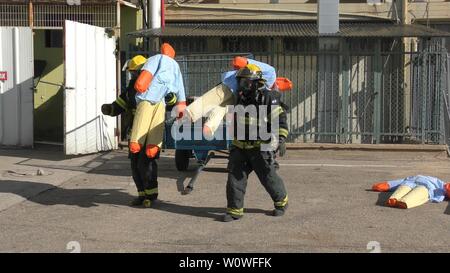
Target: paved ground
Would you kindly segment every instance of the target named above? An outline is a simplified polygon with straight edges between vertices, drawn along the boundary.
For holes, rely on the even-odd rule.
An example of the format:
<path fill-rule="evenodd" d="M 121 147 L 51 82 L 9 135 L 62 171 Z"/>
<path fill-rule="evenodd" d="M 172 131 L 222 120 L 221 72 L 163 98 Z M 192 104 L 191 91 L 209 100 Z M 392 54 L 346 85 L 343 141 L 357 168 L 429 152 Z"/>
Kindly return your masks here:
<path fill-rule="evenodd" d="M 290 205 L 287 215 L 277 218 L 268 215 L 272 207 L 272 202 L 253 173 L 250 179 L 245 202 L 246 216 L 240 221 L 222 224 L 219 220 L 225 206 L 226 158 L 213 159 L 206 170 L 200 175 L 193 193 L 181 196 L 180 191 L 192 172 L 182 173 L 176 171 L 171 153 L 165 153 L 160 162 L 160 202 L 152 209 L 131 208 L 127 204 L 134 196 L 135 192 L 125 151 L 69 158 L 62 157 L 58 151 L 37 149 L 32 151 L 20 150 L 0 150 L 0 252 L 67 252 L 68 242 L 75 241 L 79 242 L 82 252 L 369 252 L 367 244 L 379 245 L 382 252 L 450 252 L 450 206 L 447 201 L 437 204 L 429 204 L 410 210 L 393 209 L 382 206 L 388 195 L 367 191 L 373 182 L 418 174 L 427 174 L 450 180 L 450 160 L 441 152 L 398 152 L 315 150 L 288 151 L 289 155 L 281 160 L 281 173 L 289 193 Z M 43 176 L 34 175 L 39 168 L 45 172 Z"/>

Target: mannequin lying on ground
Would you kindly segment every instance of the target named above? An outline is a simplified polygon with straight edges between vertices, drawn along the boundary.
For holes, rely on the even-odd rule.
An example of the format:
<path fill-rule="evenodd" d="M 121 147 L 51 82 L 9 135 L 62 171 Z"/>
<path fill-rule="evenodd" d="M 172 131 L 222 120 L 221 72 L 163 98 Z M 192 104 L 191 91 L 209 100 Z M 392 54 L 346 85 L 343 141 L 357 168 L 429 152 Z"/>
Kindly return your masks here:
<path fill-rule="evenodd" d="M 416 207 L 426 203 L 430 201 L 438 203 L 443 201 L 445 197 L 450 198 L 450 182 L 445 182 L 435 177 L 418 175 L 416 176 L 410 176 L 402 179 L 386 181 L 376 183 L 372 186 L 372 190 L 380 192 L 385 192 L 394 191 L 385 204 L 392 207 L 397 207 L 405 209 Z"/>

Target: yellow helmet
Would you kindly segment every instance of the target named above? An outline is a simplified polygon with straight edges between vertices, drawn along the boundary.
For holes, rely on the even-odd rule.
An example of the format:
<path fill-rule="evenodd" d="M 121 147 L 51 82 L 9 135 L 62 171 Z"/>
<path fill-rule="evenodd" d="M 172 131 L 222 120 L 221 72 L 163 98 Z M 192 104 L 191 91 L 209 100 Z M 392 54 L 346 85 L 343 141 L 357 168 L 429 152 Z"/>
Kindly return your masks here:
<path fill-rule="evenodd" d="M 236 78 L 247 78 L 251 80 L 255 80 L 264 81 L 263 77 L 262 76 L 262 72 L 258 65 L 252 64 L 247 64 L 246 66 L 238 70 L 238 71 L 236 74 Z"/>
<path fill-rule="evenodd" d="M 147 59 L 141 55 L 138 55 L 134 57 L 129 61 L 128 68 L 126 68 L 130 71 L 134 71 L 138 70 L 146 63 Z"/>

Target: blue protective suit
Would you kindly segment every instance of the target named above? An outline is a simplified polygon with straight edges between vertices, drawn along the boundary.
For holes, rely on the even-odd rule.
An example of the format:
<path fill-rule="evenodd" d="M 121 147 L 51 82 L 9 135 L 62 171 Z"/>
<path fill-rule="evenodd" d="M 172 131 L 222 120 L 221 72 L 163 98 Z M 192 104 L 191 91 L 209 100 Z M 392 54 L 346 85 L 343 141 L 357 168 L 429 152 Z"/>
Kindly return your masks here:
<path fill-rule="evenodd" d="M 176 94 L 178 101 L 186 101 L 185 91 L 181 72 L 178 63 L 174 59 L 162 54 L 158 54 L 149 58 L 142 69 L 150 72 L 153 76 L 151 84 L 145 92 L 136 94 L 136 102 L 138 103 L 144 100 L 153 103 L 158 103 L 165 100 L 164 99 L 168 93 L 172 92 Z"/>

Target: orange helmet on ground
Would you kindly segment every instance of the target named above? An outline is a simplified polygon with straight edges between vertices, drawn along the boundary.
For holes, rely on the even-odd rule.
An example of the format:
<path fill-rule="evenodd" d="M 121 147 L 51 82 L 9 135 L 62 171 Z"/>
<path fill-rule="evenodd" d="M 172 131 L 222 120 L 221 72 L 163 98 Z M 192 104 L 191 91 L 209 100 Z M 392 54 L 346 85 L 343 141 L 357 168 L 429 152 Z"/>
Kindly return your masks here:
<path fill-rule="evenodd" d="M 447 197 L 448 198 L 450 199 L 450 182 L 448 182 L 444 185 L 444 189 Z"/>

